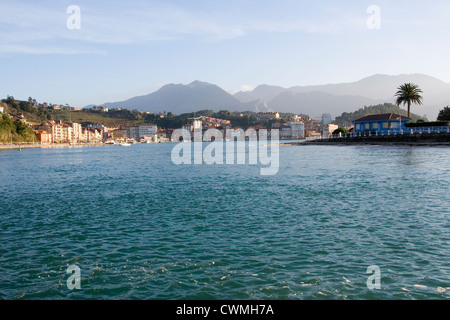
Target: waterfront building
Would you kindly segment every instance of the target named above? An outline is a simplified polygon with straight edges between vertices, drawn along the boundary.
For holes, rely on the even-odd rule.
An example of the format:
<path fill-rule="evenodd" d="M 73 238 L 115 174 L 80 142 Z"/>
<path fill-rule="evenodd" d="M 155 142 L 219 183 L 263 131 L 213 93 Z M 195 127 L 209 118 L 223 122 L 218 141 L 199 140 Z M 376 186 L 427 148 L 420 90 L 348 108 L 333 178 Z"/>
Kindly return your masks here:
<path fill-rule="evenodd" d="M 291 126 L 286 125 L 282 125 L 280 129 L 279 135 L 280 139 L 290 139 L 292 136 L 292 130 Z"/>
<path fill-rule="evenodd" d="M 182 126 L 182 129 L 189 131 L 191 134 L 193 131 L 193 125 L 191 124 L 186 124 Z"/>
<path fill-rule="evenodd" d="M 310 130 L 319 131 L 321 126 L 321 121 L 314 120 L 312 119 L 304 119 L 306 120 L 302 120 L 304 124 L 304 129 L 306 130 Z"/>
<path fill-rule="evenodd" d="M 41 144 L 46 144 L 51 143 L 51 135 L 47 132 L 43 130 L 35 130 L 36 135 L 38 140 Z"/>
<path fill-rule="evenodd" d="M 305 137 L 308 138 L 320 139 L 322 135 L 321 134 L 321 133 L 315 130 L 305 130 Z"/>
<path fill-rule="evenodd" d="M 72 128 L 72 133 L 70 137 L 70 142 L 81 142 L 82 140 L 82 125 L 78 123 L 70 122 L 68 122 L 67 125 Z"/>
<path fill-rule="evenodd" d="M 135 127 L 127 127 L 126 130 L 126 138 L 133 139 L 137 141 L 139 140 L 139 127 L 137 126 L 133 126 Z"/>
<path fill-rule="evenodd" d="M 38 127 L 38 130 L 45 131 L 50 134 L 51 139 L 50 143 L 59 143 L 64 142 L 64 138 L 63 127 L 61 122 L 56 122 L 52 120 L 53 121 L 48 121 L 44 123 Z"/>
<path fill-rule="evenodd" d="M 157 135 L 154 135 L 150 136 L 145 136 L 139 139 L 141 140 L 138 140 L 142 143 L 154 143 L 158 142 L 158 137 Z"/>
<path fill-rule="evenodd" d="M 202 130 L 202 121 L 200 120 L 194 120 L 192 124 L 192 126 L 193 130 L 197 131 L 198 130 Z"/>
<path fill-rule="evenodd" d="M 153 124 L 140 124 L 138 128 L 138 139 L 136 139 L 136 140 L 140 139 L 144 137 L 148 137 L 155 136 L 157 133 L 157 125 Z"/>
<path fill-rule="evenodd" d="M 103 132 L 101 129 L 95 128 L 87 128 L 83 130 L 84 139 L 85 141 L 91 143 L 99 143 L 103 141 Z"/>
<path fill-rule="evenodd" d="M 117 130 L 113 130 L 111 135 L 113 139 L 124 139 L 126 136 L 126 130 L 122 129 L 115 129 Z"/>
<path fill-rule="evenodd" d="M 168 130 L 164 129 L 158 129 L 157 134 L 157 138 L 158 142 L 167 142 L 169 141 L 168 136 Z"/>
<path fill-rule="evenodd" d="M 62 124 L 62 142 L 66 143 L 70 143 L 74 142 L 73 139 L 74 136 L 73 127 L 69 126 L 67 123 L 63 123 L 65 124 Z"/>
<path fill-rule="evenodd" d="M 51 143 L 69 143 L 92 142 L 102 142 L 103 138 L 103 130 L 100 128 L 94 128 L 93 126 L 86 128 L 82 128 L 81 124 L 73 122 L 51 121 L 47 121 L 36 128 L 37 134 L 41 134 L 41 138 L 38 137 L 42 143 L 46 142 Z M 48 134 L 48 138 L 44 135 Z"/>
<path fill-rule="evenodd" d="M 291 128 L 292 132 L 291 136 L 295 139 L 301 139 L 305 137 L 305 134 L 304 123 L 300 121 L 295 121 L 297 122 L 289 122 L 288 124 Z"/>
<path fill-rule="evenodd" d="M 333 132 L 339 128 L 339 126 L 335 124 L 331 124 L 331 123 L 324 126 L 323 131 L 322 137 L 325 139 L 326 139 L 330 138 L 333 134 Z"/>
<path fill-rule="evenodd" d="M 371 115 L 358 119 L 354 121 L 355 133 L 358 134 L 363 133 L 384 134 L 388 134 L 392 130 L 401 132 L 405 132 L 409 129 L 406 128 L 405 124 L 411 121 L 411 119 L 397 114 L 389 113 L 391 114 L 385 114 Z"/>

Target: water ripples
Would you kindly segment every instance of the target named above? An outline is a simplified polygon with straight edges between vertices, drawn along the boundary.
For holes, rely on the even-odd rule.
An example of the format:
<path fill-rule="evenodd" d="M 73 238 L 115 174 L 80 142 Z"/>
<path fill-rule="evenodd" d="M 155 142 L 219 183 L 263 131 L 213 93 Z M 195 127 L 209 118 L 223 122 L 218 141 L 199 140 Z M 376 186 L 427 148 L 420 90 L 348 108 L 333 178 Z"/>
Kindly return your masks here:
<path fill-rule="evenodd" d="M 0 154 L 1 193 L 0 252 L 0 298 L 5 299 L 448 299 L 450 290 L 448 186 L 450 181 L 447 149 L 296 147 L 281 147 L 281 166 L 278 176 L 260 177 L 257 168 L 249 166 L 196 166 L 178 167 L 170 164 L 170 145 L 134 146 L 126 150 L 114 147 L 47 150 L 29 150 L 18 154 L 11 151 Z M 382 274 L 382 290 L 368 290 L 366 268 L 372 265 L 380 266 Z M 67 267 L 76 264 L 81 268 L 81 290 L 70 291 L 67 287 Z"/>

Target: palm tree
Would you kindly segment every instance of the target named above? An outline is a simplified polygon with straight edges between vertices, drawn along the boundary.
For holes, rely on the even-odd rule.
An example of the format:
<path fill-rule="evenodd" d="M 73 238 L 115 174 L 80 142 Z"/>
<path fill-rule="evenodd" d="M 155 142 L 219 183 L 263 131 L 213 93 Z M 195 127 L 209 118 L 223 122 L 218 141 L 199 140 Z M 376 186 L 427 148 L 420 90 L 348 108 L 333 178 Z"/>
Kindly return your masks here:
<path fill-rule="evenodd" d="M 399 106 L 403 104 L 408 106 L 408 118 L 410 118 L 410 108 L 412 103 L 420 105 L 422 105 L 422 102 L 423 98 L 421 95 L 423 92 L 419 87 L 418 85 L 410 83 L 405 83 L 398 88 L 399 91 L 395 94 L 396 98 L 397 96 L 396 105 Z"/>

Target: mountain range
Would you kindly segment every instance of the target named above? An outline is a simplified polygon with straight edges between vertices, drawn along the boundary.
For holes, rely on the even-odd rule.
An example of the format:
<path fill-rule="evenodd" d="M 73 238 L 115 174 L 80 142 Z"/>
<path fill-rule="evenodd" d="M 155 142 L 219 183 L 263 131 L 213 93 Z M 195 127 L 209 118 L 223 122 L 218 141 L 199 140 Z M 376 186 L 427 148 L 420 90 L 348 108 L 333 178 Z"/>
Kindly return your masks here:
<path fill-rule="evenodd" d="M 125 101 L 105 103 L 101 106 L 112 108 L 126 108 L 154 112 L 171 112 L 177 114 L 187 113 L 207 109 L 215 111 L 225 110 L 236 111 L 274 111 L 286 113 L 308 114 L 313 118 L 320 118 L 323 113 L 329 113 L 334 117 L 346 112 L 352 112 L 362 107 L 388 102 L 393 103 L 398 86 L 404 83 L 411 82 L 417 84 L 423 90 L 424 106 L 412 106 L 412 112 L 424 115 L 433 120 L 437 117 L 439 110 L 450 104 L 450 84 L 433 77 L 421 74 L 401 75 L 394 76 L 377 74 L 352 83 L 331 84 L 310 86 L 296 86 L 289 88 L 284 88 L 279 86 L 261 85 L 251 91 L 239 92 L 233 95 L 216 85 L 205 82 L 195 81 L 187 85 L 179 84 L 169 84 L 162 87 L 157 91 L 143 96 L 134 97 Z"/>

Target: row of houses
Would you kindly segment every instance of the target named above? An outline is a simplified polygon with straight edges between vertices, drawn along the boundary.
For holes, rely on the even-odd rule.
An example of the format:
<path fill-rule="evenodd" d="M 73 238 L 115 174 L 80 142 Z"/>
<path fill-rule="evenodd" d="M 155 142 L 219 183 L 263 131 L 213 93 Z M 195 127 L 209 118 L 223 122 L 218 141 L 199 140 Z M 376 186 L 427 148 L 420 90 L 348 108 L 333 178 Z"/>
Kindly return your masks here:
<path fill-rule="evenodd" d="M 52 121 L 48 121 L 34 128 L 34 130 L 39 140 L 42 144 L 55 143 L 100 143 L 110 140 L 131 139 L 137 141 L 159 142 L 158 141 L 164 140 L 165 133 L 158 138 L 158 129 L 156 125 L 152 124 L 144 124 L 137 126 L 122 128 L 114 128 L 108 127 L 98 124 L 96 125 L 92 124 L 85 127 L 78 123 L 72 122 Z"/>
<path fill-rule="evenodd" d="M 290 121 L 290 122 L 283 124 L 280 122 L 273 123 L 271 127 L 266 127 L 261 125 L 249 127 L 248 129 L 257 131 L 262 130 L 266 130 L 270 133 L 271 130 L 278 130 L 280 139 L 303 139 L 305 136 L 305 126 L 304 122 L 300 121 Z M 241 128 L 233 128 L 230 124 L 225 126 L 223 125 L 219 127 L 223 128 L 219 130 L 217 126 L 205 126 L 201 120 L 197 119 L 188 124 L 182 126 L 182 130 L 183 129 L 191 133 L 200 131 L 204 132 L 210 129 L 217 129 L 225 136 L 227 130 L 238 130 Z M 166 132 L 166 137 L 171 140 L 170 132 Z M 173 132 L 173 129 L 169 130 Z"/>
<path fill-rule="evenodd" d="M 339 128 L 338 125 L 332 124 L 332 123 L 324 125 L 320 121 L 309 119 L 302 120 L 298 119 L 294 121 L 290 121 L 286 123 L 278 122 L 273 123 L 271 127 L 267 127 L 260 125 L 248 128 L 257 131 L 262 130 L 266 130 L 270 131 L 276 129 L 279 131 L 279 138 L 283 140 L 292 139 L 317 138 L 328 138 L 332 136 L 333 132 Z M 196 130 L 200 130 L 205 131 L 214 127 L 203 124 L 201 120 L 196 119 L 190 123 L 183 126 L 182 128 L 192 133 Z M 235 130 L 240 128 L 233 128 L 230 124 L 226 126 L 220 126 L 224 129 L 222 131 L 225 135 L 225 131 L 230 129 Z M 168 136 L 169 140 L 170 136 Z"/>
<path fill-rule="evenodd" d="M 294 121 L 290 121 L 286 123 L 276 122 L 269 128 L 262 126 L 256 126 L 248 128 L 257 131 L 263 129 L 267 130 L 278 129 L 279 133 L 280 139 L 302 139 L 308 136 L 316 134 L 321 136 L 322 132 L 315 131 L 320 127 L 320 122 L 311 119 L 300 121 L 300 118 Z M 171 140 L 171 134 L 176 129 L 159 129 L 155 124 L 143 124 L 143 125 L 117 130 L 114 133 L 114 138 L 130 138 L 139 141 L 151 137 L 153 142 L 164 140 Z M 186 130 L 192 134 L 195 131 L 200 131 L 204 132 L 210 129 L 219 129 L 224 135 L 226 130 L 236 130 L 240 128 L 233 128 L 230 121 L 206 117 L 199 117 L 197 118 L 192 118 L 190 123 L 183 125 L 182 129 Z M 325 135 L 331 135 L 333 131 L 337 129 L 336 125 L 329 124 L 326 127 Z"/>
<path fill-rule="evenodd" d="M 34 130 L 38 139 L 42 144 L 57 143 L 101 143 L 104 139 L 104 130 L 100 128 L 87 127 L 83 128 L 81 124 L 73 122 L 52 121 L 48 121 L 34 128 Z"/>
<path fill-rule="evenodd" d="M 280 139 L 303 139 L 305 136 L 305 126 L 304 122 L 300 121 L 291 121 L 285 124 L 282 124 L 278 122 L 272 124 L 272 128 L 274 129 L 278 129 L 279 131 Z"/>

